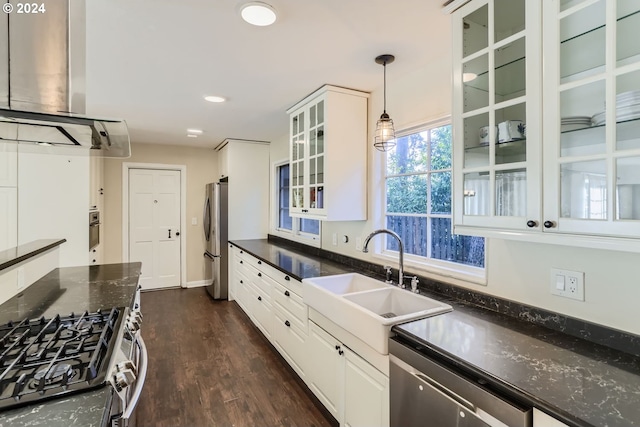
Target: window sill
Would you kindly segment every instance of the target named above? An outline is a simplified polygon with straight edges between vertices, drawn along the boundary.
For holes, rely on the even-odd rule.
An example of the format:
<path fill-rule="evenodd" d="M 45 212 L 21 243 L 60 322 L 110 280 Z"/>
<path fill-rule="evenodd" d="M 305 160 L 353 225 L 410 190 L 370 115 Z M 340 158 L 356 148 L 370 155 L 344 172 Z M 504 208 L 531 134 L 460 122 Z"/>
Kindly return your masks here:
<path fill-rule="evenodd" d="M 486 268 L 473 267 L 444 261 L 434 260 L 425 261 L 412 256 L 404 254 L 404 264 L 405 274 L 414 273 L 438 281 L 454 285 L 460 285 L 464 286 L 469 284 L 487 286 L 487 281 Z M 398 252 L 384 252 L 373 255 L 373 257 L 384 262 L 385 265 L 390 265 L 394 268 L 398 267 Z"/>
<path fill-rule="evenodd" d="M 319 236 L 315 237 L 299 234 L 295 234 L 291 231 L 279 229 L 270 230 L 270 234 L 279 237 L 310 246 L 320 248 L 321 246 L 321 241 Z"/>

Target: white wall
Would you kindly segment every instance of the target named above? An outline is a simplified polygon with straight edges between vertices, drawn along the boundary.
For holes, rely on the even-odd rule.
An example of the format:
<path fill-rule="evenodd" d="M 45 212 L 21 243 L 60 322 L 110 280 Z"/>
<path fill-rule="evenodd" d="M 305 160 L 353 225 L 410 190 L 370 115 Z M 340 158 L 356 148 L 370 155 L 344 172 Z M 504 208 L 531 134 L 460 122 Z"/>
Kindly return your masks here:
<path fill-rule="evenodd" d="M 83 265 L 87 265 L 89 250 L 88 225 L 89 221 L 89 154 L 88 149 L 39 146 L 31 144 L 20 144 L 18 160 L 18 245 L 41 239 L 68 239 L 60 248 L 60 267 Z"/>
<path fill-rule="evenodd" d="M 442 281 L 582 319 L 640 335 L 637 303 L 640 299 L 640 280 L 637 273 L 637 267 L 640 263 L 640 254 L 501 240 L 487 240 L 487 272 L 488 282 L 486 286 L 454 280 L 442 277 Z M 445 116 L 451 112 L 451 80 L 450 65 L 451 57 L 432 62 L 426 69 L 417 70 L 411 75 L 395 80 L 391 71 L 387 76 L 387 111 L 394 121 L 397 130 Z M 381 154 L 373 148 L 371 141 L 376 121 L 382 111 L 382 87 L 372 93 L 369 105 L 369 216 L 367 221 L 347 222 L 324 222 L 322 226 L 322 247 L 327 250 L 381 264 L 373 256 L 355 250 L 355 238 L 359 236 L 363 238 L 374 229 L 385 226 L 383 221 L 375 215 L 381 211 L 376 196 L 380 196 L 384 190 L 384 184 L 379 178 Z M 549 292 L 550 271 L 552 267 L 585 272 L 585 301 L 581 302 L 553 296 Z M 272 160 L 287 157 L 287 137 L 283 136 L 282 140 L 271 142 Z M 339 237 L 337 246 L 331 244 L 332 233 L 349 236 L 349 243 L 343 243 Z"/>

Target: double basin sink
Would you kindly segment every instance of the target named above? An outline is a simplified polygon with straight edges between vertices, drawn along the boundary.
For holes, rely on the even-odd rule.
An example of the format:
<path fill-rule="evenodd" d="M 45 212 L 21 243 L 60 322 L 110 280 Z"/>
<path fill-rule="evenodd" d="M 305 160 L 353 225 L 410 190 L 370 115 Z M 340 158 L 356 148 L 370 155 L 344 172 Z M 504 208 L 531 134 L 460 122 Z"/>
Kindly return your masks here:
<path fill-rule="evenodd" d="M 336 324 L 357 337 L 382 354 L 388 354 L 388 339 L 391 327 L 394 325 L 451 311 L 451 306 L 433 299 L 407 291 L 375 279 L 356 273 L 350 273 L 303 280 L 303 299 L 306 304 Z"/>

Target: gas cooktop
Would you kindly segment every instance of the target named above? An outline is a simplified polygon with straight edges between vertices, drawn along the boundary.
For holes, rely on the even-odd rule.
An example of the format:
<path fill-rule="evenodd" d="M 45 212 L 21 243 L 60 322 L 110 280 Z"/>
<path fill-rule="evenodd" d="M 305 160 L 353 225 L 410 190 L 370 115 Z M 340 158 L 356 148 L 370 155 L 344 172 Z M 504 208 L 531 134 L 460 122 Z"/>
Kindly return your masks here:
<path fill-rule="evenodd" d="M 99 311 L 91 313 L 71 314 L 65 317 L 58 316 L 48 319 L 42 318 L 34 320 L 27 319 L 18 323 L 11 322 L 0 327 L 0 410 L 81 390 L 92 388 L 105 384 L 108 368 L 117 339 L 121 332 L 124 315 L 122 310 L 115 308 L 105 312 Z"/>

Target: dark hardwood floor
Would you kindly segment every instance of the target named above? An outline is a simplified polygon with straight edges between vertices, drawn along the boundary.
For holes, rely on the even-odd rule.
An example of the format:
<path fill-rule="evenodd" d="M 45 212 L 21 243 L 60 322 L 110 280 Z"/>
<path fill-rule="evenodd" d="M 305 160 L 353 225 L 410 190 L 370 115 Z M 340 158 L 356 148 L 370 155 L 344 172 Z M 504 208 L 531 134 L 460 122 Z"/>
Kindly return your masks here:
<path fill-rule="evenodd" d="M 149 354 L 148 374 L 137 410 L 138 427 L 155 426 L 188 427 L 211 426 L 328 426 L 332 424 L 314 404 L 294 375 L 235 302 L 213 301 L 203 288 L 154 291 L 142 293 L 143 335 Z"/>

